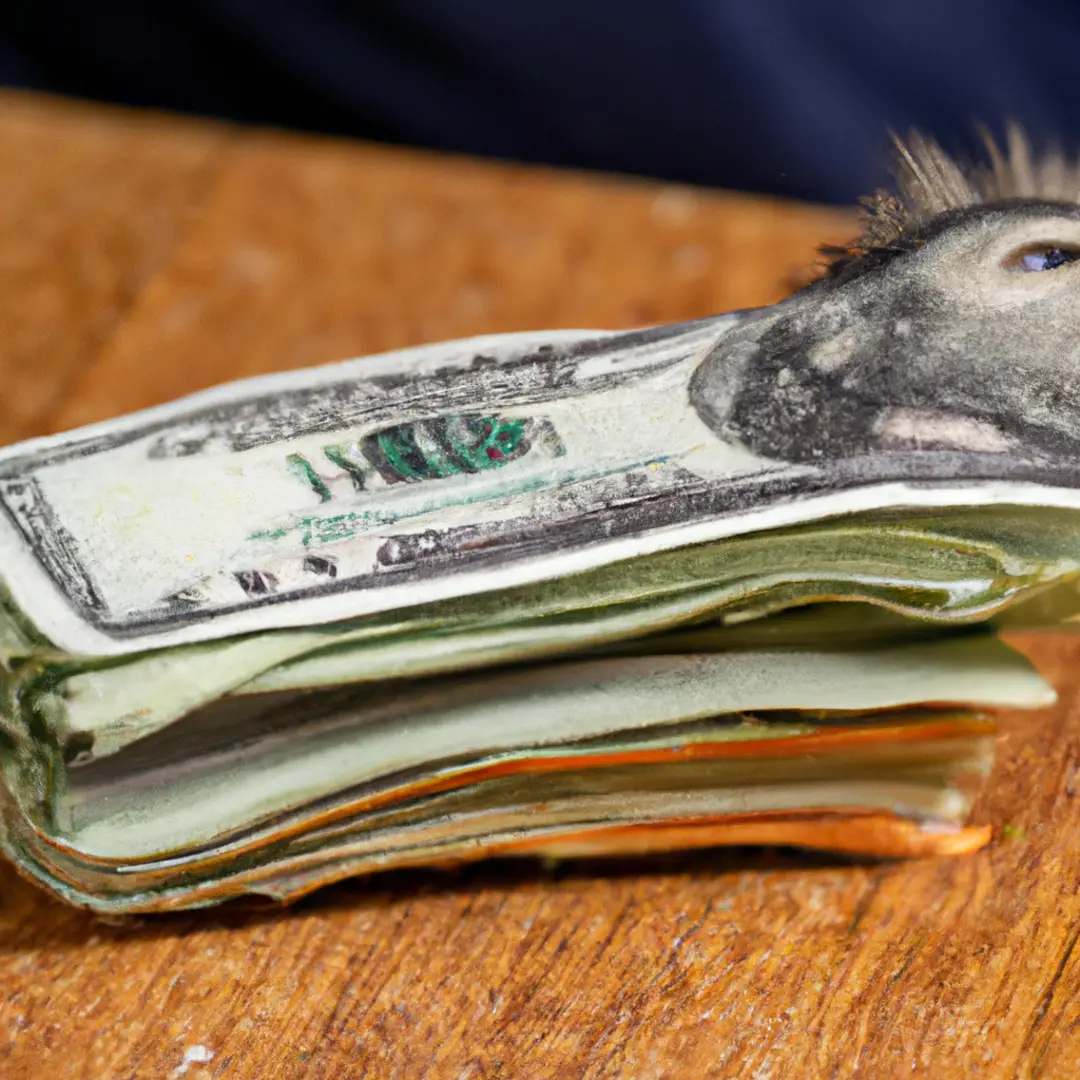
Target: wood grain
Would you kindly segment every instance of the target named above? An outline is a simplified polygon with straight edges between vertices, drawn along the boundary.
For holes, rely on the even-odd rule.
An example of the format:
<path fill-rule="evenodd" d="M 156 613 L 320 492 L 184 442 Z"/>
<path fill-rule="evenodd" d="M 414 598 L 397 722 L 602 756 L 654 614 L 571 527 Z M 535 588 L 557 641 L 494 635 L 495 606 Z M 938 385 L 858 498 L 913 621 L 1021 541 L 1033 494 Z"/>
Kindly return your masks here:
<path fill-rule="evenodd" d="M 6 94 L 0 101 L 0 328 L 0 383 L 3 387 L 0 439 L 7 442 L 40 433 L 50 411 L 60 404 L 72 378 L 90 363 L 190 225 L 227 141 L 225 129 L 174 122 L 166 128 L 140 116 L 108 114 L 85 108 L 42 108 L 35 99 Z"/>
<path fill-rule="evenodd" d="M 454 874 L 406 874 L 331 888 L 290 910 L 244 907 L 115 924 L 67 909 L 0 868 L 0 1075 L 7 1077 L 458 1077 L 991 1077 L 1080 1076 L 1080 675 L 1080 642 L 1042 637 L 1023 644 L 1062 692 L 1058 709 L 1007 720 L 998 766 L 974 819 L 994 825 L 995 842 L 972 858 L 863 865 L 772 852 L 732 851 L 610 866 L 479 866 Z M 11 440 L 153 403 L 225 379 L 455 335 L 543 326 L 620 326 L 692 316 L 774 300 L 821 240 L 842 238 L 851 218 L 829 211 L 757 199 L 139 117 L 24 97 L 0 97 L 0 379 L 0 436 Z"/>

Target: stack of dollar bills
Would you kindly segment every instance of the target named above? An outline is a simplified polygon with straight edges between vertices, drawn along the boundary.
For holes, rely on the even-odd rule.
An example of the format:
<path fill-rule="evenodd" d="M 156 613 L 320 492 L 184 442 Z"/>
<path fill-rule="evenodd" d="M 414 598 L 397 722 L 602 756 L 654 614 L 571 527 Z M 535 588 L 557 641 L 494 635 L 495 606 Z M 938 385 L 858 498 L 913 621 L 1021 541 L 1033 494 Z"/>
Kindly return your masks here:
<path fill-rule="evenodd" d="M 991 405 L 966 406 L 959 366 L 944 410 L 929 407 L 905 385 L 848 403 L 843 356 L 777 359 L 768 334 L 819 300 L 801 294 L 777 308 L 630 333 L 561 332 L 477 338 L 225 385 L 159 408 L 0 450 L 0 745 L 3 851 L 21 870 L 71 902 L 109 911 L 150 911 L 206 905 L 245 893 L 290 899 L 331 881 L 384 868 L 446 865 L 488 856 L 597 857 L 733 844 L 780 844 L 873 856 L 968 853 L 987 842 L 991 824 L 969 825 L 970 808 L 994 760 L 996 711 L 1045 707 L 1055 695 L 1026 659 L 995 636 L 999 626 L 1062 626 L 1080 612 L 1080 460 L 1029 442 L 992 413 L 1002 398 L 973 364 L 969 401 L 991 393 Z M 820 380 L 844 408 L 812 401 L 812 378 Z"/>

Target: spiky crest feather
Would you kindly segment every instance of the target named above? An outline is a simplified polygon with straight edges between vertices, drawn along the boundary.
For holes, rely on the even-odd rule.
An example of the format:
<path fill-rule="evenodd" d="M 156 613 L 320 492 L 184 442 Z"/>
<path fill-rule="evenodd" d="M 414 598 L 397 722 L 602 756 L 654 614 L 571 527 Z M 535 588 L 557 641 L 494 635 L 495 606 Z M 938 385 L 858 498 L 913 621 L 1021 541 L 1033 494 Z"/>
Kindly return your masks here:
<path fill-rule="evenodd" d="M 833 273 L 862 257 L 917 246 L 920 227 L 943 213 L 1017 198 L 1080 204 L 1080 159 L 1072 162 L 1058 146 L 1052 146 L 1036 158 L 1029 139 L 1019 125 L 1009 124 L 1003 148 L 986 128 L 979 130 L 987 158 L 981 163 L 961 160 L 948 155 L 936 141 L 913 130 L 905 142 L 894 135 L 896 192 L 880 191 L 861 200 L 864 210 L 863 234 L 850 245 L 822 249 Z"/>

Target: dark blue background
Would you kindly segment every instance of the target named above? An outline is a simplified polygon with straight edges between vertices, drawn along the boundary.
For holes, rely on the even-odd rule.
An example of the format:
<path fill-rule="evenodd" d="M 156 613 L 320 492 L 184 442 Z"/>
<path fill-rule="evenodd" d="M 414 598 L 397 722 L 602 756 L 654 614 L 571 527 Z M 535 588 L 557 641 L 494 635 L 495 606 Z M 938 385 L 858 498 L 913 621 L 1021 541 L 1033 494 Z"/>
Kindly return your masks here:
<path fill-rule="evenodd" d="M 256 0 L 0 0 L 0 82 L 90 97 L 517 159 L 628 172 L 844 203 L 882 182 L 888 128 L 920 124 L 955 149 L 974 148 L 973 122 L 1018 118 L 1038 137 L 1054 136 L 1080 149 L 1080 7 L 1048 0 L 675 0 Z"/>

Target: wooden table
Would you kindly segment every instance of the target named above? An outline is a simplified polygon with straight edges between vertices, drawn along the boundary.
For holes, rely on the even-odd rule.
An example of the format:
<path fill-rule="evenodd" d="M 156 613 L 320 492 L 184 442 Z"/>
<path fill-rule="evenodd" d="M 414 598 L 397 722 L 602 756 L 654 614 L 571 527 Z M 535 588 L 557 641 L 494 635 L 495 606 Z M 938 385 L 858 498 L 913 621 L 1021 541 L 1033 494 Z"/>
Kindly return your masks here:
<path fill-rule="evenodd" d="M 451 875 L 409 874 L 333 887 L 289 911 L 228 910 L 116 923 L 66 908 L 0 869 L 0 1077 L 400 1077 L 507 1078 L 1080 1076 L 1080 799 L 1079 644 L 1046 638 L 1028 646 L 1063 695 L 1060 709 L 1008 720 L 998 767 L 975 818 L 996 825 L 995 842 L 977 857 L 863 866 L 776 853 L 714 852 L 600 873 L 480 866 Z M 229 378 L 479 332 L 570 326 L 619 327 L 775 301 L 821 240 L 842 237 L 852 226 L 847 214 L 753 198 L 499 165 L 79 107 L 28 97 L 0 97 L 0 442 L 53 431 L 154 403 Z"/>

